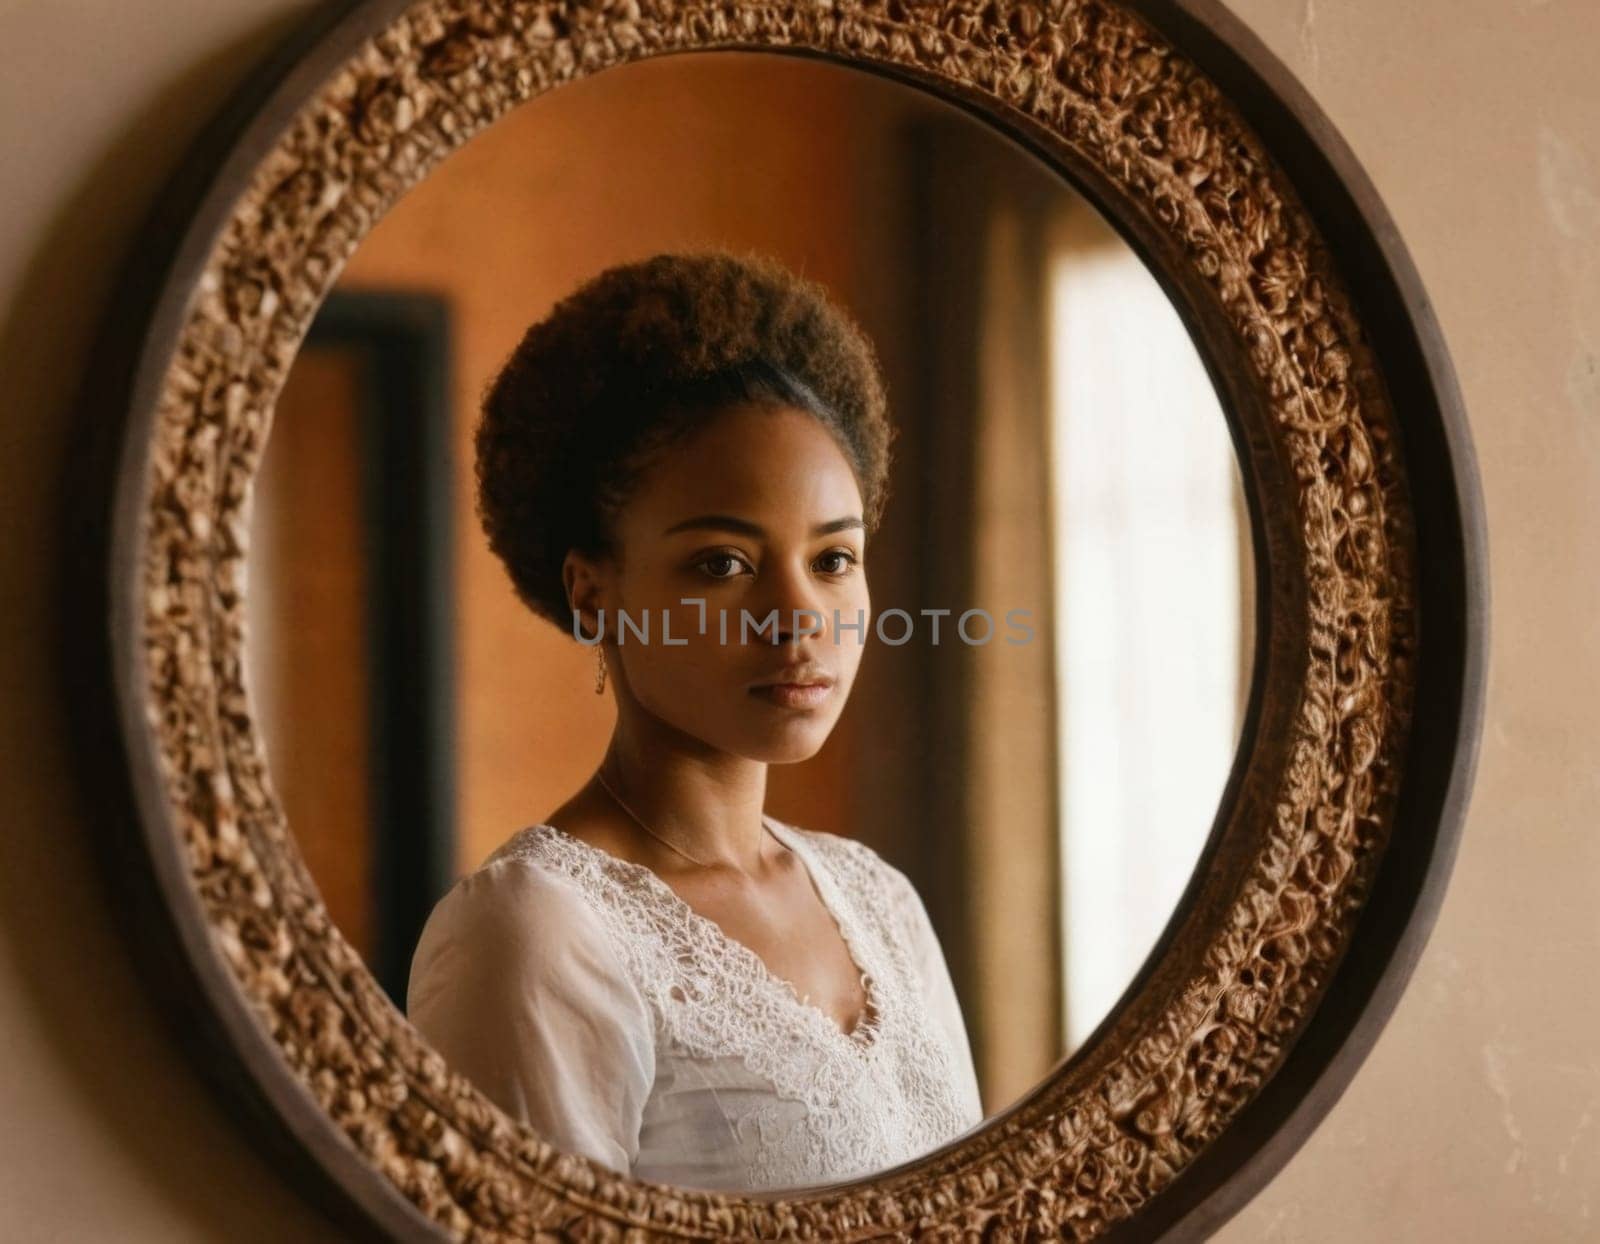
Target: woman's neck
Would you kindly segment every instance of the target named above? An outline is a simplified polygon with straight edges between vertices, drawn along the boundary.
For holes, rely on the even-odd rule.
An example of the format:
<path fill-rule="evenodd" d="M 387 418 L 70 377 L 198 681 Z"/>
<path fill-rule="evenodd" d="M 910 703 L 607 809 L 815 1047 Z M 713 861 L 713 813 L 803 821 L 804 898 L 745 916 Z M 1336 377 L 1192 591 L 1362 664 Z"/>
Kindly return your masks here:
<path fill-rule="evenodd" d="M 704 759 L 652 744 L 647 746 L 620 729 L 614 736 L 597 771 L 596 785 L 625 819 L 663 850 L 704 865 L 727 864 L 754 875 L 766 854 L 768 837 L 762 819 L 765 797 L 766 764 L 725 755 Z"/>

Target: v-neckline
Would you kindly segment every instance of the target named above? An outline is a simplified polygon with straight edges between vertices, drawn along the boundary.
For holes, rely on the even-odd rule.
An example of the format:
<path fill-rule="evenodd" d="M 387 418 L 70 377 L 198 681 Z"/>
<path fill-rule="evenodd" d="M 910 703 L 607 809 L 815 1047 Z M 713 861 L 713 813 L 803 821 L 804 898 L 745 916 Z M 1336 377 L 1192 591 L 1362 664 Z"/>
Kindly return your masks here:
<path fill-rule="evenodd" d="M 836 928 L 864 990 L 864 1007 L 848 1032 L 827 1011 L 801 995 L 792 982 L 774 972 L 754 949 L 728 934 L 716 921 L 696 910 L 654 870 L 571 835 L 553 824 L 540 823 L 533 828 L 546 830 L 638 878 L 669 904 L 680 918 L 702 928 L 730 955 L 747 963 L 770 988 L 775 988 L 801 1011 L 809 1014 L 843 1044 L 864 1054 L 876 1051 L 883 1013 L 883 999 L 876 972 L 863 965 L 869 962 L 863 939 L 857 934 L 855 922 L 839 895 L 827 870 L 817 866 L 807 843 L 774 818 L 763 813 L 763 822 L 779 841 L 796 854 L 823 909 Z"/>

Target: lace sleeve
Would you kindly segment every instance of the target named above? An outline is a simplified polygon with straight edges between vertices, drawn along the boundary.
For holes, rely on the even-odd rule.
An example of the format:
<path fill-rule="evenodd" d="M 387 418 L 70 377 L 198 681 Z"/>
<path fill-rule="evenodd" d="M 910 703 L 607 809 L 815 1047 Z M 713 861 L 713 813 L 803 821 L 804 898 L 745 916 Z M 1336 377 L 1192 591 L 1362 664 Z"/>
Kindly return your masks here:
<path fill-rule="evenodd" d="M 638 1156 L 640 1120 L 655 1074 L 654 1028 L 648 1007 L 617 957 L 597 914 L 568 882 L 523 860 L 492 861 L 459 881 L 432 910 L 413 956 L 407 992 L 407 1017 L 448 1062 L 504 1110 L 565 1151 L 582 1153 L 626 1175 Z"/>
<path fill-rule="evenodd" d="M 925 1007 L 930 1018 L 944 1033 L 959 1079 L 959 1088 L 970 1127 L 984 1118 L 979 1087 L 964 1017 L 943 950 L 921 896 L 905 874 L 885 861 L 897 896 L 898 912 L 922 986 Z"/>

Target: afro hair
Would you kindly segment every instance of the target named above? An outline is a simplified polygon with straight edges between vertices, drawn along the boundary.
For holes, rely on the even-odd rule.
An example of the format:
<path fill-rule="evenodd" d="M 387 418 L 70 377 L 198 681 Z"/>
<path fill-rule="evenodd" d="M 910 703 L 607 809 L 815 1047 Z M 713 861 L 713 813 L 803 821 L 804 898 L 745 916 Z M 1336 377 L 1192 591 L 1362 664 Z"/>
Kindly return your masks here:
<path fill-rule="evenodd" d="M 574 624 L 562 579 L 562 563 L 570 548 L 594 555 L 613 551 L 611 523 L 652 454 L 729 407 L 751 403 L 804 409 L 830 429 L 851 463 L 863 498 L 866 532 L 876 529 L 887 497 L 890 446 L 896 432 L 887 420 L 884 382 L 870 340 L 817 282 L 799 276 L 767 256 L 712 250 L 661 255 L 605 269 L 568 295 L 528 331 L 485 391 L 475 439 L 478 510 L 492 550 L 506 567 L 518 597 L 536 614 L 567 630 Z"/>

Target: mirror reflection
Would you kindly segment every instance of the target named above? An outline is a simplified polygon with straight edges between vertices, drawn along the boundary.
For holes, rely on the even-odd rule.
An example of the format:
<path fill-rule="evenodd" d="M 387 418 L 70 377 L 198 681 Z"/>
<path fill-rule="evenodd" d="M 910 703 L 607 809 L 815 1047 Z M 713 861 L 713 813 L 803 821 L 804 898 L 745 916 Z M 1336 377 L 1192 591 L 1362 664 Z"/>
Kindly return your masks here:
<path fill-rule="evenodd" d="M 807 57 L 723 52 L 677 55 L 610 70 L 527 104 L 463 146 L 373 228 L 321 309 L 284 386 L 251 504 L 248 675 L 278 795 L 330 913 L 413 1024 L 503 1109 L 563 1146 L 648 1180 L 737 1191 L 809 1186 L 872 1175 L 942 1146 L 1027 1093 L 1105 1021 L 1170 920 L 1211 828 L 1241 730 L 1254 640 L 1250 531 L 1231 440 L 1214 388 L 1177 313 L 1139 257 L 1073 187 L 980 120 L 890 79 Z"/>

